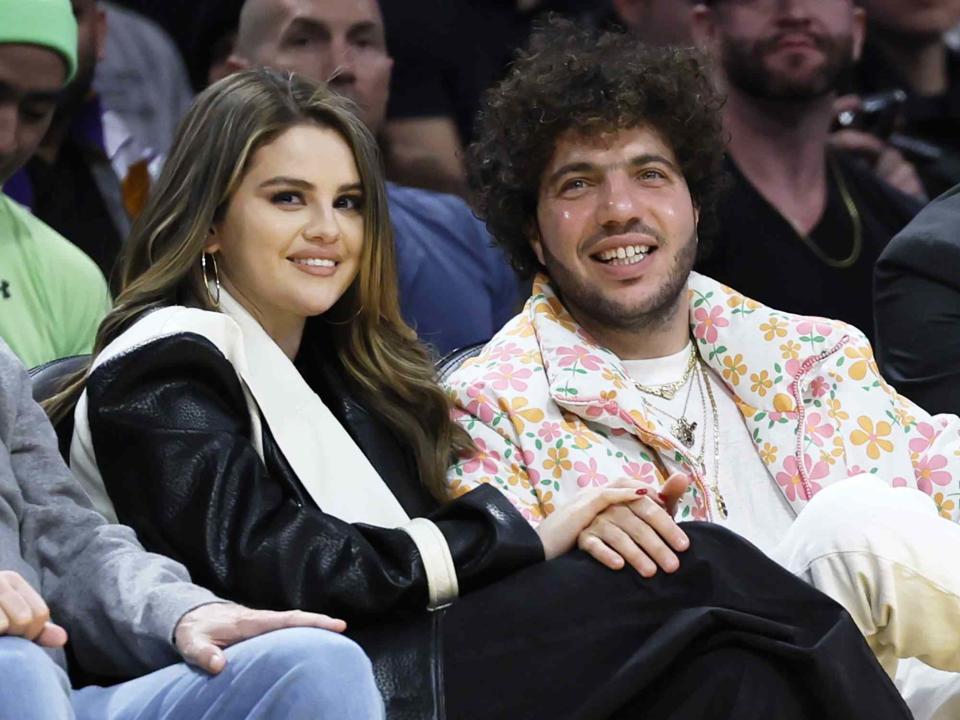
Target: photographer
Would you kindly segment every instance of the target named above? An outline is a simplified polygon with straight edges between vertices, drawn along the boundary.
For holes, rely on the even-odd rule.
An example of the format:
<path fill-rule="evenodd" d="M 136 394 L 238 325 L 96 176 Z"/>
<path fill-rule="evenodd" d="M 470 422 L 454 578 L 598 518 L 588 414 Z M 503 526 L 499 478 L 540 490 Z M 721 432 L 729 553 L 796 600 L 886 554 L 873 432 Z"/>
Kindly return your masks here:
<path fill-rule="evenodd" d="M 933 198 L 960 182 L 960 80 L 960 53 L 950 48 L 945 38 L 946 33 L 960 22 L 960 3 L 953 0 L 909 4 L 900 0 L 860 0 L 869 20 L 867 39 L 861 60 L 856 69 L 852 91 L 864 96 L 897 89 L 905 92 L 905 101 L 889 141 L 916 165 L 928 195 Z"/>

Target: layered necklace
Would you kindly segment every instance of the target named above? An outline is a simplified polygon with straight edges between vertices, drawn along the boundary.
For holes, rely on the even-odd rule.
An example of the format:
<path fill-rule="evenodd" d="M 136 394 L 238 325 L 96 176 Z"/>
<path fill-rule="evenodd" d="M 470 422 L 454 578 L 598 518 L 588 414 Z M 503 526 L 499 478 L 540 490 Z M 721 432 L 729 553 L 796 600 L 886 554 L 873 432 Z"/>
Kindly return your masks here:
<path fill-rule="evenodd" d="M 709 378 L 704 370 L 695 346 L 691 342 L 691 355 L 682 377 L 677 381 L 648 387 L 634 380 L 635 387 L 643 393 L 670 401 L 682 387 L 688 384 L 687 394 L 679 416 L 672 414 L 643 397 L 643 401 L 645 408 L 670 420 L 670 432 L 687 450 L 692 450 L 696 444 L 699 422 L 687 415 L 694 384 L 698 387 L 702 412 L 701 417 L 706 423 L 708 415 L 707 403 L 712 421 L 713 459 L 713 473 L 711 477 L 707 470 L 705 458 L 708 440 L 705 432 L 699 453 L 689 456 L 700 472 L 716 501 L 717 510 L 723 519 L 728 517 L 727 505 L 719 489 L 719 410 Z"/>

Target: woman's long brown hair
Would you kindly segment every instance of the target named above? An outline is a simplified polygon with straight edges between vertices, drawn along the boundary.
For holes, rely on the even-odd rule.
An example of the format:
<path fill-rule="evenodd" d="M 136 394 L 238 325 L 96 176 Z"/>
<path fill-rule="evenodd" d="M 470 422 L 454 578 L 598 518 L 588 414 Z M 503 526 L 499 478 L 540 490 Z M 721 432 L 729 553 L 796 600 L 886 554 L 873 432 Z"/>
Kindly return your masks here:
<path fill-rule="evenodd" d="M 395 434 L 409 445 L 415 455 L 422 482 L 437 498 L 444 498 L 444 479 L 451 457 L 472 447 L 466 432 L 450 420 L 450 402 L 435 382 L 430 356 L 403 320 L 399 308 L 394 252 L 380 157 L 374 138 L 354 113 L 352 102 L 303 77 L 260 69 L 235 74 L 212 85 L 199 96 L 178 129 L 173 148 L 147 206 L 134 225 L 121 257 L 121 289 L 112 309 L 98 329 L 93 358 L 148 311 L 170 305 L 189 305 L 213 310 L 200 267 L 209 229 L 222 217 L 256 150 L 293 126 L 312 123 L 338 131 L 353 152 L 364 190 L 364 243 L 358 276 L 345 294 L 326 315 L 339 361 L 371 412 L 380 416 Z M 46 403 L 47 412 L 55 423 L 71 410 L 82 391 L 90 364 L 68 379 L 65 389 Z"/>

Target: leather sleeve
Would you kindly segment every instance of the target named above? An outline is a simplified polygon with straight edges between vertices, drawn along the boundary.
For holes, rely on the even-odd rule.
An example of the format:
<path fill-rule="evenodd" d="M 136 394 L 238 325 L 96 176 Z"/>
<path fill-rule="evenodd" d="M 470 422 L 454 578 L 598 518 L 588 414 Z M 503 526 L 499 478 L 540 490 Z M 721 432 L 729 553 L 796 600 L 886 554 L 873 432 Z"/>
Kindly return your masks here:
<path fill-rule="evenodd" d="M 324 612 L 360 623 L 388 613 L 421 610 L 427 606 L 426 577 L 417 549 L 405 531 L 344 522 L 317 509 L 268 435 L 264 440 L 265 460 L 261 460 L 250 439 L 251 425 L 241 385 L 232 366 L 209 341 L 192 333 L 160 339 L 109 361 L 94 372 L 87 383 L 88 419 L 99 470 L 121 521 L 132 526 L 146 546 L 186 564 L 195 581 L 228 598 L 261 607 L 298 608 Z M 493 488 L 442 507 L 431 517 L 447 538 L 462 589 L 475 587 L 543 557 L 538 537 Z"/>
<path fill-rule="evenodd" d="M 931 413 L 960 413 L 960 282 L 956 269 L 960 263 L 960 188 L 955 188 L 922 211 L 884 250 L 875 268 L 875 295 L 876 355 L 883 376 L 901 393 Z"/>

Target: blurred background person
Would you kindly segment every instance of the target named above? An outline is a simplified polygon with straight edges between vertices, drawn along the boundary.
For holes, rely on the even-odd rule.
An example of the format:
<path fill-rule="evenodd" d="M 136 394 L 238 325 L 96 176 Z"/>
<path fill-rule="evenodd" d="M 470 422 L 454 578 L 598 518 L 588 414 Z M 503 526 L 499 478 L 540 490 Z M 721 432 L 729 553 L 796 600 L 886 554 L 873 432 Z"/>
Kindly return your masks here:
<path fill-rule="evenodd" d="M 871 338 L 873 334 L 872 280 L 875 261 L 886 244 L 917 212 L 919 203 L 876 178 L 873 172 L 842 152 L 829 149 L 828 140 L 835 117 L 834 105 L 841 79 L 850 72 L 864 42 L 865 16 L 852 0 L 717 0 L 694 7 L 694 37 L 714 56 L 717 79 L 727 96 L 723 119 L 729 138 L 727 166 L 732 179 L 730 191 L 718 209 L 719 230 L 704 233 L 711 248 L 708 256 L 698 264 L 698 270 L 767 305 L 794 313 L 837 318 L 854 325 Z"/>
<path fill-rule="evenodd" d="M 904 90 L 905 100 L 893 126 L 891 140 L 917 167 L 928 195 L 935 197 L 960 181 L 960 52 L 948 44 L 947 33 L 960 23 L 960 0 L 859 0 L 868 18 L 868 29 L 863 54 L 854 74 L 851 90 L 862 96 L 893 90 Z"/>

